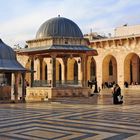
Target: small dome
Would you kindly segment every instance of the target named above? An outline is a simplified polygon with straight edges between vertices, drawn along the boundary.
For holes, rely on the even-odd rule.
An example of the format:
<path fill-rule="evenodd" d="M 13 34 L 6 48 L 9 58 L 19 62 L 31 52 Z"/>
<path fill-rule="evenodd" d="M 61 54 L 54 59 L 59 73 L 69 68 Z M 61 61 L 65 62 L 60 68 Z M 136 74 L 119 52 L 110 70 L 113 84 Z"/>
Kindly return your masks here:
<path fill-rule="evenodd" d="M 0 71 L 26 71 L 26 69 L 18 62 L 16 58 L 16 54 L 12 48 L 7 45 L 0 39 Z"/>
<path fill-rule="evenodd" d="M 53 18 L 48 20 L 40 26 L 39 30 L 37 32 L 36 37 L 37 39 L 49 37 L 74 37 L 83 38 L 83 35 L 79 27 L 72 21 L 66 18 L 62 17 L 55 17 L 57 18 Z"/>
<path fill-rule="evenodd" d="M 7 45 L 0 39 L 0 59 L 5 59 L 14 60 L 12 59 L 16 60 L 16 55 L 13 49 Z"/>

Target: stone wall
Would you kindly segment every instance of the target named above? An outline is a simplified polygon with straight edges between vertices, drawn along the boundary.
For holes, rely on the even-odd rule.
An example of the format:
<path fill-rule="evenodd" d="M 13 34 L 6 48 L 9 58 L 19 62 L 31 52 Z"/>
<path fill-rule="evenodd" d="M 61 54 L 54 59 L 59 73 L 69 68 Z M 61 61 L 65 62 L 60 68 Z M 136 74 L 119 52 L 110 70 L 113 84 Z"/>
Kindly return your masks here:
<path fill-rule="evenodd" d="M 117 27 L 115 30 L 115 36 L 124 36 L 133 35 L 140 34 L 140 25 L 135 25 L 133 26 L 125 26 Z"/>

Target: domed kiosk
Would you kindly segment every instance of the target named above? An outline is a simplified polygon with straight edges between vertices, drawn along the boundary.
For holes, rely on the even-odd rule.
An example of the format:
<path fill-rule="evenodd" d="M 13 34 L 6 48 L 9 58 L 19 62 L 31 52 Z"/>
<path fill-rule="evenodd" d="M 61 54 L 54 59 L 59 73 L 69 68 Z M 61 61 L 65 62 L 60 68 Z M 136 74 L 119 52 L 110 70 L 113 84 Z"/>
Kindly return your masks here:
<path fill-rule="evenodd" d="M 12 84 L 15 85 L 14 88 L 15 101 L 17 102 L 18 100 L 18 83 L 17 78 L 18 80 L 18 76 L 19 72 L 22 76 L 23 80 L 24 81 L 24 80 L 26 69 L 17 61 L 16 56 L 16 54 L 12 48 L 7 45 L 0 39 L 0 100 L 11 100 L 11 89 Z M 24 82 L 23 83 L 23 88 L 22 92 L 23 98 L 25 95 Z M 14 74 L 14 77 L 15 81 L 16 82 L 12 83 L 12 74 Z"/>
<path fill-rule="evenodd" d="M 17 51 L 18 57 L 29 57 L 27 62 L 30 67 L 32 71 L 37 71 L 34 73 L 30 73 L 32 74 L 25 78 L 29 80 L 29 84 L 30 82 L 31 87 L 27 89 L 26 100 L 33 100 L 35 101 L 47 98 L 54 98 L 62 96 L 88 96 L 90 90 L 87 86 L 87 61 L 88 57 L 93 57 L 91 56 L 97 55 L 97 51 L 88 47 L 89 41 L 83 37 L 83 35 L 79 27 L 72 21 L 66 18 L 59 16 L 48 20 L 42 24 L 38 30 L 36 35 L 36 39 L 30 40 L 27 41 L 28 47 L 21 49 Z"/>

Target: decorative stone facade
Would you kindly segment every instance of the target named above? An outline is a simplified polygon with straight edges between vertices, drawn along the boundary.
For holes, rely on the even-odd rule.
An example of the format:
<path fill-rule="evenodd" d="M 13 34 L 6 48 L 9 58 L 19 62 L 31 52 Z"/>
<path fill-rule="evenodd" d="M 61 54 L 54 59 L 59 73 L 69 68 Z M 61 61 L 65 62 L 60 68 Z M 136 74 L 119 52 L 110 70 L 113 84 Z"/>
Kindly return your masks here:
<path fill-rule="evenodd" d="M 88 87 L 87 89 L 87 63 L 88 59 L 97 54 L 96 50 L 88 47 L 89 43 L 88 39 L 84 38 L 82 33 L 78 26 L 72 21 L 65 18 L 57 17 L 49 20 L 40 26 L 35 39 L 27 41 L 27 48 L 17 50 L 18 60 L 28 69 L 31 73 L 26 74 L 26 79 L 30 85 L 27 89 L 26 96 L 26 100 L 41 100 L 47 97 L 49 98 L 54 98 L 60 96 L 87 96 L 92 93 Z"/>
<path fill-rule="evenodd" d="M 77 65 L 77 80 L 82 81 L 83 76 L 82 71 L 84 70 L 85 74 L 84 81 L 93 80 L 97 79 L 98 87 L 102 87 L 105 82 L 110 83 L 114 82 L 119 84 L 123 89 L 125 81 L 130 85 L 136 85 L 140 84 L 140 35 L 135 31 L 128 35 L 123 35 L 118 29 L 116 35 L 122 34 L 121 38 L 118 36 L 107 38 L 96 39 L 90 41 L 89 47 L 97 50 L 98 54 L 97 56 L 88 56 L 82 63 L 82 57 L 74 57 L 73 55 L 66 59 L 68 63 L 65 63 L 65 58 L 56 58 L 56 81 L 66 81 L 64 80 L 70 81 L 75 79 L 75 62 Z M 75 97 L 80 94 L 86 96 L 93 92 L 88 88 L 82 89 L 74 87 L 72 88 L 55 88 L 51 91 L 50 88 L 41 88 L 27 88 L 27 98 L 28 100 L 32 99 L 35 100 L 34 97 L 36 94 L 40 94 L 36 100 L 46 99 L 46 95 L 49 98 L 60 96 L 73 96 L 75 92 Z M 52 58 L 44 58 L 42 64 L 39 58 L 35 58 L 34 65 L 34 80 L 39 80 L 41 76 L 43 81 L 47 79 L 51 84 L 52 78 Z M 75 39 L 69 38 L 67 39 L 55 38 L 51 40 L 49 38 L 49 44 L 57 44 L 61 43 L 76 44 L 78 43 L 83 44 L 85 40 Z M 30 56 L 18 55 L 18 59 L 26 68 L 30 68 L 31 65 Z M 35 46 L 40 44 L 45 46 L 45 39 L 43 40 L 34 40 L 28 41 L 29 45 L 29 48 L 35 47 Z M 26 74 L 26 78 L 31 84 L 30 74 Z M 86 68 L 85 71 L 82 67 L 84 61 Z M 47 64 L 47 72 L 45 68 Z M 86 85 L 88 83 L 82 83 Z M 40 65 L 42 67 L 40 70 Z M 67 73 L 66 71 L 67 68 Z M 47 77 L 46 76 L 47 73 Z"/>
<path fill-rule="evenodd" d="M 126 82 L 129 84 L 140 84 L 140 36 L 139 34 L 135 34 L 134 35 L 135 31 L 128 35 L 123 36 L 123 34 L 121 32 L 117 31 L 117 35 L 122 35 L 121 37 L 113 37 L 95 40 L 91 41 L 90 43 L 90 47 L 97 49 L 99 55 L 94 57 L 96 64 L 97 73 L 96 74 L 98 83 L 101 87 L 102 83 L 108 82 L 112 82 L 114 81 L 117 83 L 121 85 L 121 87 L 124 87 L 124 82 Z M 111 66 L 112 68 L 112 74 L 109 74 L 109 67 Z M 125 28 L 127 27 L 123 27 L 121 28 Z M 139 31 L 140 33 L 140 29 L 139 27 Z M 110 62 L 110 66 L 109 65 Z"/>

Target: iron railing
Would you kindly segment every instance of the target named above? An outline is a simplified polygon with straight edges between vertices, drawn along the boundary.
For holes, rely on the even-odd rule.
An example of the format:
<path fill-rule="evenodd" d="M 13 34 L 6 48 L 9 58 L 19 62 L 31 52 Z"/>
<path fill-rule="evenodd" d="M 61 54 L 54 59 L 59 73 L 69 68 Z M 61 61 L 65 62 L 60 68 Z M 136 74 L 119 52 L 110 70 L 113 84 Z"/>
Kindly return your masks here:
<path fill-rule="evenodd" d="M 33 85 L 33 87 L 50 87 L 51 85 L 51 81 L 49 80 L 34 80 Z"/>
<path fill-rule="evenodd" d="M 75 81 L 70 80 L 66 81 L 56 81 L 56 87 L 60 87 L 73 86 L 82 86 L 82 81 L 78 80 L 80 81 Z M 34 80 L 33 85 L 33 87 L 51 87 L 51 80 Z"/>

